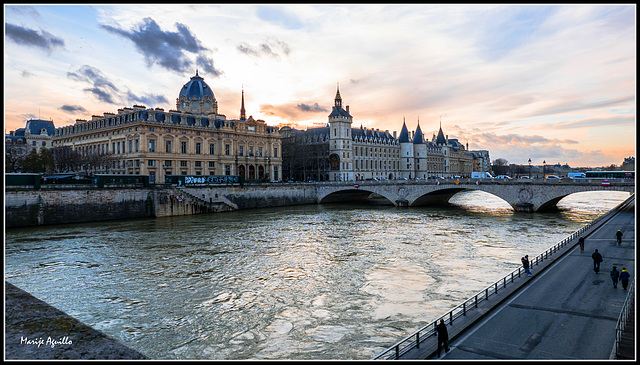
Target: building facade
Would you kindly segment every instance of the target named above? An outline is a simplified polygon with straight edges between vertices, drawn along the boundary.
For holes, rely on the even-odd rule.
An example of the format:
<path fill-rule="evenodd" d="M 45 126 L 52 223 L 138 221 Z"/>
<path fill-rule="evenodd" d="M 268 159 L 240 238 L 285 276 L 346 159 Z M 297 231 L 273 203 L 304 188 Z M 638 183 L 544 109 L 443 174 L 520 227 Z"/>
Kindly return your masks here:
<path fill-rule="evenodd" d="M 210 87 L 197 72 L 181 89 L 176 100 L 176 110 L 165 111 L 161 108 L 148 109 L 144 106 L 135 105 L 131 108 L 118 109 L 116 113 L 105 113 L 101 116 L 92 116 L 91 120 L 76 120 L 74 125 L 56 128 L 53 138 L 53 147 L 68 146 L 84 155 L 98 154 L 108 156 L 107 162 L 99 166 L 90 166 L 90 172 L 98 173 L 150 175 L 150 182 L 163 183 L 168 175 L 238 175 L 247 179 L 280 180 L 282 175 L 281 137 L 277 127 L 267 126 L 264 121 L 246 117 L 244 106 L 244 91 L 242 95 L 240 118 L 228 119 L 218 112 L 218 104 Z"/>
<path fill-rule="evenodd" d="M 389 132 L 364 128 L 352 128 L 353 119 L 348 106 L 343 108 L 341 95 L 338 88 L 327 126 L 318 128 L 310 128 L 304 131 L 286 127 L 281 128 L 283 140 L 284 179 L 298 181 L 357 181 L 371 179 L 426 179 L 432 177 L 470 176 L 473 169 L 473 156 L 458 140 L 445 137 L 441 127 L 438 136 L 429 141 L 423 135 L 419 123 L 415 132 L 410 133 L 404 121 L 399 137 Z"/>

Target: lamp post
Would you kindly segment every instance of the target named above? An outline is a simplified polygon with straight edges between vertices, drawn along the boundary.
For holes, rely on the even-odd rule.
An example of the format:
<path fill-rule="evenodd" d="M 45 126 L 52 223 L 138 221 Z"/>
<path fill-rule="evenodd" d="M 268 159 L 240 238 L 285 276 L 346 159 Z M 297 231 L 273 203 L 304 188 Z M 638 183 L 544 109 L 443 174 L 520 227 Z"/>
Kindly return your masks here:
<path fill-rule="evenodd" d="M 530 158 L 528 159 L 529 171 L 529 179 L 531 179 L 531 162 L 532 162 Z"/>

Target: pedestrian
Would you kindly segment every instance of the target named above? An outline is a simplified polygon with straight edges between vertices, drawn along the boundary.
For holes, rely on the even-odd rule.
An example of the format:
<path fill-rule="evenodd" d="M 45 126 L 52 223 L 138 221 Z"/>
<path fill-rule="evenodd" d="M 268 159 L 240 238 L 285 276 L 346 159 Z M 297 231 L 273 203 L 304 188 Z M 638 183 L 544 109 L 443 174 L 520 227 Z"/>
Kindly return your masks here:
<path fill-rule="evenodd" d="M 578 242 L 580 247 L 581 252 L 585 251 L 584 250 L 584 247 L 585 239 L 582 237 L 580 237 Z"/>
<path fill-rule="evenodd" d="M 530 265 L 528 257 L 528 255 L 523 256 L 521 259 L 523 266 L 524 269 L 527 274 L 527 276 L 532 276 L 531 272 L 530 271 Z"/>
<path fill-rule="evenodd" d="M 618 245 L 622 244 L 621 243 L 622 233 L 619 229 L 616 233 L 616 236 Z"/>
<path fill-rule="evenodd" d="M 438 325 L 436 326 L 438 346 L 437 349 L 437 357 L 440 357 L 442 345 L 444 345 L 445 353 L 449 351 L 448 340 L 448 332 L 445 324 L 442 318 L 440 321 Z"/>
<path fill-rule="evenodd" d="M 613 267 L 610 273 L 611 278 L 613 282 L 613 288 L 617 288 L 617 284 L 620 276 L 620 272 L 618 270 L 617 272 L 616 266 L 613 266 Z"/>
<path fill-rule="evenodd" d="M 630 275 L 625 267 L 623 267 L 622 271 L 620 274 L 619 278 L 624 290 L 627 290 L 627 288 L 629 281 Z"/>
<path fill-rule="evenodd" d="M 597 274 L 598 273 L 600 268 L 600 264 L 603 260 L 602 256 L 598 251 L 596 248 L 595 251 L 592 255 L 592 258 L 594 262 L 594 270 Z"/>

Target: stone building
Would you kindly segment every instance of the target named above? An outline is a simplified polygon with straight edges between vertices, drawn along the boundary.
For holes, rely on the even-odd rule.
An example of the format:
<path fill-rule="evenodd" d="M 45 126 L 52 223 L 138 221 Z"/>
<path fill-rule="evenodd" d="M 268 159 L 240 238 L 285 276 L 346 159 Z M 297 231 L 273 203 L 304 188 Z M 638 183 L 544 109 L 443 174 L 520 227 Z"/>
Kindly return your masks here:
<path fill-rule="evenodd" d="M 469 176 L 473 170 L 473 156 L 458 140 L 445 137 L 441 127 L 438 134 L 430 141 L 425 139 L 419 124 L 415 132 L 410 133 L 404 121 L 399 137 L 389 132 L 364 128 L 352 128 L 353 118 L 347 105 L 343 109 L 341 96 L 338 88 L 327 126 L 318 128 L 310 128 L 304 131 L 286 127 L 281 128 L 283 139 L 283 175 L 285 180 L 306 181 L 346 181 L 374 179 L 424 179 L 434 176 Z"/>
<path fill-rule="evenodd" d="M 211 88 L 197 72 L 180 90 L 176 102 L 176 110 L 148 109 L 144 106 L 135 105 L 131 108 L 118 109 L 116 113 L 105 113 L 101 116 L 94 115 L 91 120 L 76 120 L 75 124 L 55 129 L 52 146 L 69 146 L 85 155 L 94 154 L 106 154 L 110 156 L 110 162 L 101 166 L 93 166 L 91 172 L 104 173 L 150 175 L 150 182 L 163 183 L 167 175 L 238 175 L 248 179 L 280 180 L 282 175 L 281 137 L 277 127 L 267 126 L 264 121 L 245 116 L 243 91 L 239 119 L 227 119 L 225 115 L 218 113 L 218 104 Z"/>

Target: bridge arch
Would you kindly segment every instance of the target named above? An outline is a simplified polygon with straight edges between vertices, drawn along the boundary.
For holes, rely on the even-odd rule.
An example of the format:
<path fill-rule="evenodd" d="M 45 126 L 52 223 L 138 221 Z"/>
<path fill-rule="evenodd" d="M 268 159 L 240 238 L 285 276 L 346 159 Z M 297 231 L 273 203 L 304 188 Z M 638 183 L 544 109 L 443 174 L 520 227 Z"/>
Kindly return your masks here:
<path fill-rule="evenodd" d="M 331 191 L 323 195 L 319 194 L 317 201 L 321 204 L 332 203 L 354 202 L 369 203 L 374 202 L 377 204 L 383 204 L 394 205 L 394 198 L 386 196 L 377 192 L 372 189 L 344 188 L 333 191 Z"/>

